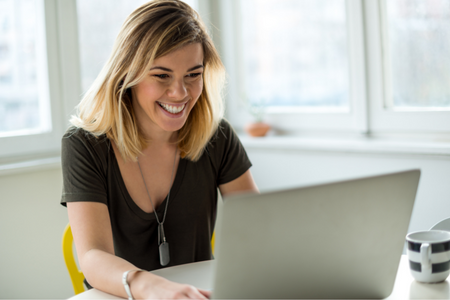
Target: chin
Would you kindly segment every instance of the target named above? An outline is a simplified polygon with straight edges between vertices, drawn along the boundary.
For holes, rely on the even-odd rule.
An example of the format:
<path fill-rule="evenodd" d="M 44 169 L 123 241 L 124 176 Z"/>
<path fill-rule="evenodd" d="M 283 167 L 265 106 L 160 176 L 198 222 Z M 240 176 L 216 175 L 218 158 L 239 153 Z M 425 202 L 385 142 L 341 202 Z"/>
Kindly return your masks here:
<path fill-rule="evenodd" d="M 187 121 L 187 117 L 184 117 L 186 118 L 168 120 L 164 120 L 164 121 L 160 123 L 160 127 L 164 130 L 168 132 L 174 132 L 178 131 L 184 126 Z"/>
<path fill-rule="evenodd" d="M 161 116 L 161 120 L 160 127 L 166 131 L 170 132 L 174 132 L 179 130 L 184 126 L 188 119 L 190 113 L 192 109 L 192 107 L 186 107 L 186 109 L 182 111 L 179 115 L 169 115 L 167 112 L 163 112 L 163 114 L 159 116 Z"/>

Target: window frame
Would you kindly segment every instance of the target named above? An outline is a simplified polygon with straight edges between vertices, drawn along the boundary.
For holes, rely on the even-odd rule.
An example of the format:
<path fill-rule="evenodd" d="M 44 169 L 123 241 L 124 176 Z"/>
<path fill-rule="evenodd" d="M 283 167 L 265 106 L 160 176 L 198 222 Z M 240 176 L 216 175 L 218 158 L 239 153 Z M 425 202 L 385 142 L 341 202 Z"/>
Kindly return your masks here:
<path fill-rule="evenodd" d="M 51 129 L 46 132 L 41 132 L 12 135 L 6 135 L 0 138 L 0 162 L 5 163 L 19 161 L 36 157 L 42 157 L 59 155 L 61 138 L 68 126 L 68 118 L 73 112 L 73 108 L 78 102 L 78 96 L 80 92 L 78 74 L 74 74 L 78 68 L 77 45 L 77 37 L 70 29 L 76 28 L 76 11 L 72 11 L 74 0 L 36 0 L 39 26 L 41 27 L 43 39 L 44 47 L 45 55 L 38 56 L 39 72 L 47 75 L 45 79 L 40 83 L 42 91 L 40 96 L 48 97 L 48 102 L 50 107 Z"/>
<path fill-rule="evenodd" d="M 387 54 L 386 45 L 386 0 L 346 0 L 349 59 L 350 97 L 351 108 L 349 112 L 314 112 L 297 109 L 269 109 L 266 114 L 266 120 L 272 125 L 277 133 L 288 134 L 354 133 L 365 136 L 389 134 L 402 134 L 431 137 L 433 135 L 447 138 L 450 131 L 450 111 L 386 111 L 382 109 L 388 94 L 389 85 L 386 61 L 382 58 Z M 79 58 L 76 0 L 37 0 L 41 15 L 40 19 L 44 18 L 45 40 L 47 60 L 39 63 L 48 71 L 48 94 L 51 110 L 52 130 L 46 133 L 0 137 L 0 163 L 19 161 L 31 157 L 58 156 L 60 151 L 60 140 L 69 124 L 69 117 L 73 114 L 82 94 Z M 239 14 L 238 0 L 198 0 L 199 10 L 212 35 L 228 72 L 228 84 L 226 97 L 227 105 L 226 116 L 236 129 L 241 130 L 251 118 L 239 97 L 242 93 L 243 87 L 239 80 L 239 74 L 243 74 L 240 51 Z"/>
<path fill-rule="evenodd" d="M 416 109 L 399 109 L 390 110 L 384 109 L 385 103 L 389 102 L 391 88 L 390 73 L 390 59 L 388 43 L 387 12 L 386 0 L 379 1 L 364 1 L 364 8 L 367 48 L 368 82 L 370 83 L 368 92 L 370 107 L 370 128 L 372 132 L 380 134 L 393 133 L 415 133 L 418 135 L 437 135 L 450 133 L 450 108 L 446 110 L 430 110 L 424 109 L 420 111 Z"/>
<path fill-rule="evenodd" d="M 384 110 L 384 104 L 389 97 L 390 81 L 389 66 L 387 47 L 387 23 L 386 0 L 346 0 L 350 84 L 349 91 L 351 108 L 349 112 L 317 111 L 298 108 L 267 108 L 265 116 L 265 120 L 280 134 L 297 134 L 346 133 L 368 136 L 375 135 L 379 136 L 395 134 L 435 136 L 449 135 L 450 131 L 450 110 L 432 111 L 428 110 L 418 111 L 413 109 L 407 110 Z M 221 54 L 228 73 L 227 110 L 227 117 L 236 129 L 242 130 L 246 124 L 252 120 L 239 96 L 243 94 L 244 87 L 239 80 L 239 75 L 243 74 L 242 57 L 239 52 L 240 43 L 239 18 L 234 17 L 240 15 L 238 0 L 225 1 L 218 0 L 216 11 L 220 13 L 220 18 L 213 19 L 220 29 L 219 34 L 215 36 L 215 42 L 220 45 Z"/>
<path fill-rule="evenodd" d="M 365 133 L 367 129 L 366 77 L 364 60 L 365 52 L 365 45 L 363 32 L 362 1 L 358 0 L 346 0 L 347 25 L 349 62 L 349 109 L 313 109 L 294 107 L 271 107 L 266 110 L 265 119 L 268 123 L 272 124 L 277 131 L 284 133 L 296 133 L 303 130 L 314 131 L 335 131 L 358 133 Z M 239 49 L 241 47 L 239 26 L 240 18 L 232 18 L 240 15 L 238 0 L 220 1 L 218 9 L 221 13 L 220 26 L 222 32 L 221 37 L 228 40 L 219 42 L 223 46 L 221 50 L 224 63 L 228 72 L 227 117 L 234 126 L 241 129 L 251 120 L 251 116 L 247 113 L 246 108 L 239 95 L 243 94 L 244 86 L 235 74 L 244 74 L 242 59 Z"/>

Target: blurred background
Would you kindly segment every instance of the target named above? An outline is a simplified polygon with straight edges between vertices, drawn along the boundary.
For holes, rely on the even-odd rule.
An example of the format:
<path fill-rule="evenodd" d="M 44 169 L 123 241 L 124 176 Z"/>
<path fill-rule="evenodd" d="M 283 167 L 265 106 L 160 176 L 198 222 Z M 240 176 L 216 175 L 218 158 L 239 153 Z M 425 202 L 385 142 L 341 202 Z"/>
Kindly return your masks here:
<path fill-rule="evenodd" d="M 417 168 L 423 170 L 409 231 L 426 230 L 439 221 L 450 216 L 450 33 L 450 0 L 186 0 L 201 16 L 208 28 L 227 70 L 226 117 L 238 133 L 253 163 L 252 172 L 261 191 L 265 191 Z M 0 267 L 0 299 L 65 299 L 74 294 L 62 256 L 61 241 L 63 230 L 68 221 L 66 209 L 59 204 L 61 192 L 60 139 L 69 125 L 68 120 L 78 102 L 94 80 L 109 56 L 115 37 L 128 14 L 147 1 L 139 0 L 0 0 Z M 251 137 L 245 132 L 246 125 L 262 121 L 271 128 L 265 137 Z"/>

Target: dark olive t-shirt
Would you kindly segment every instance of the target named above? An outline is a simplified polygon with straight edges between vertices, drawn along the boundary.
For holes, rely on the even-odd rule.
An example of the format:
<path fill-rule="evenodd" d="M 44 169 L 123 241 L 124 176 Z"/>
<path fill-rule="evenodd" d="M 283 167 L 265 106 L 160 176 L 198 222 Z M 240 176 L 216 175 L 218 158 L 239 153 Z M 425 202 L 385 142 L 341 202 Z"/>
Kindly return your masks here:
<path fill-rule="evenodd" d="M 104 203 L 108 208 L 110 216 L 113 235 L 115 254 L 145 270 L 153 270 L 161 268 L 159 260 L 157 223 L 154 213 L 147 213 L 138 207 L 129 195 L 124 182 L 110 142 L 105 136 L 95 137 L 82 129 L 70 128 L 62 139 L 62 155 L 63 189 L 61 203 L 83 201 Z M 164 226 L 165 235 L 170 248 L 170 266 L 212 259 L 211 246 L 210 242 L 214 228 L 216 215 L 218 186 L 236 179 L 252 166 L 240 141 L 228 122 L 223 119 L 218 130 L 209 143 L 200 159 L 196 163 L 186 159 L 180 159 L 178 167 L 170 194 L 170 198 Z M 167 198 L 156 210 L 160 220 L 162 220 Z"/>

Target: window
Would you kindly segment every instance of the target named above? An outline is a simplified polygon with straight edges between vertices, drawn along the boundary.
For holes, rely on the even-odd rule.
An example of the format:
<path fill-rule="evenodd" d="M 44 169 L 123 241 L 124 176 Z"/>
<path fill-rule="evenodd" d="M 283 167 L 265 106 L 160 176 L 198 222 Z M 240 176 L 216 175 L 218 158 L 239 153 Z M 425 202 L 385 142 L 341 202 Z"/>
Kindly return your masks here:
<path fill-rule="evenodd" d="M 395 1 L 387 1 L 387 25 L 386 50 L 389 54 L 390 60 L 387 69 L 390 89 L 385 106 L 392 109 L 419 109 L 436 110 L 443 109 L 450 110 L 450 30 L 450 2 L 446 0 L 429 1 L 417 0 L 397 0 Z"/>
<path fill-rule="evenodd" d="M 282 1 L 272 0 L 248 0 L 239 2 L 241 12 L 243 71 L 245 82 L 244 90 L 251 103 L 261 101 L 270 106 L 321 108 L 336 108 L 349 109 L 349 78 L 346 22 L 346 9 L 344 0 L 286 0 Z"/>
<path fill-rule="evenodd" d="M 228 118 L 238 129 L 251 119 L 245 102 L 262 101 L 266 106 L 266 121 L 272 124 L 274 128 L 284 133 L 329 132 L 376 134 L 444 134 L 450 132 L 450 61 L 448 54 L 450 48 L 450 35 L 447 29 L 450 24 L 450 2 L 446 0 L 382 0 L 370 1 L 354 0 L 284 1 L 262 0 L 235 0 L 220 3 L 221 19 L 220 23 L 222 54 L 229 74 L 228 109 Z"/>
<path fill-rule="evenodd" d="M 0 137 L 45 132 L 51 130 L 51 124 L 49 100 L 45 90 L 47 74 L 41 62 L 46 60 L 44 52 L 44 37 L 38 28 L 39 22 L 36 11 L 38 3 L 33 0 L 2 0 L 0 4 Z"/>
<path fill-rule="evenodd" d="M 20 156 L 55 151 L 59 150 L 59 143 L 62 133 L 62 112 L 58 92 L 58 88 L 54 79 L 59 77 L 58 70 L 52 68 L 52 64 L 47 58 L 56 55 L 55 47 L 49 45 L 50 41 L 56 41 L 56 33 L 49 25 L 55 21 L 52 5 L 42 0 L 0 0 L 0 158 Z"/>
<path fill-rule="evenodd" d="M 450 45 L 448 38 L 448 11 L 449 2 L 444 0 L 435 0 L 431 1 L 421 0 L 387 0 L 382 1 L 365 1 L 366 47 L 367 54 L 366 61 L 368 80 L 368 101 L 369 129 L 375 133 L 412 134 L 442 139 L 442 135 L 450 133 L 450 88 L 448 84 L 450 77 L 450 60 L 447 55 Z"/>
<path fill-rule="evenodd" d="M 450 130 L 450 51 L 450 2 L 446 0 L 279 0 L 185 0 L 198 10 L 211 30 L 228 72 L 227 117 L 238 130 L 250 119 L 245 101 L 261 101 L 267 105 L 266 120 L 282 133 L 348 133 L 381 134 L 388 133 L 436 135 L 448 137 Z M 68 125 L 69 116 L 108 58 L 115 37 L 126 16 L 145 0 L 74 0 L 56 1 L 34 0 L 0 0 L 0 158 L 49 153 L 58 153 L 61 137 Z"/>
<path fill-rule="evenodd" d="M 321 131 L 335 130 L 360 132 L 366 129 L 365 105 L 356 100 L 365 98 L 365 76 L 362 7 L 360 1 L 331 0 L 308 1 L 298 0 L 275 1 L 271 0 L 253 0 L 247 1 L 238 0 L 234 1 L 220 1 L 221 20 L 222 53 L 229 75 L 229 82 L 227 116 L 234 126 L 241 127 L 251 118 L 248 113 L 248 104 L 262 102 L 266 107 L 265 120 L 284 133 L 294 133 L 300 130 Z"/>

